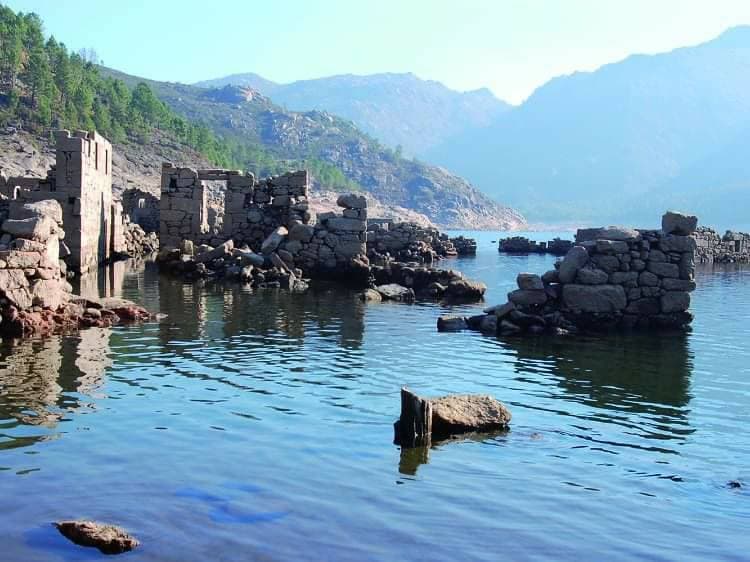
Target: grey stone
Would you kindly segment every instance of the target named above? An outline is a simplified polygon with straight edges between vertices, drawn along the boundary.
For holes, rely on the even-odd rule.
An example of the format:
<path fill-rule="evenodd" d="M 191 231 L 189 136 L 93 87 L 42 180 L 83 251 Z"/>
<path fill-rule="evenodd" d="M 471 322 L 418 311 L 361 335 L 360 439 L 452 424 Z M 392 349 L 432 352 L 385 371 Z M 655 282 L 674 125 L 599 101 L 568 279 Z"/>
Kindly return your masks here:
<path fill-rule="evenodd" d="M 647 267 L 648 271 L 660 277 L 664 277 L 679 278 L 680 274 L 678 265 L 670 263 L 658 262 L 654 262 L 649 260 Z"/>
<path fill-rule="evenodd" d="M 659 279 L 657 275 L 648 271 L 642 271 L 639 276 L 639 285 L 643 287 L 656 287 L 659 283 Z"/>
<path fill-rule="evenodd" d="M 690 280 L 680 279 L 667 278 L 662 280 L 661 287 L 668 291 L 691 291 L 695 290 L 696 286 L 695 282 Z"/>
<path fill-rule="evenodd" d="M 574 281 L 578 270 L 585 265 L 589 258 L 588 253 L 584 247 L 580 246 L 575 246 L 570 249 L 562 261 L 558 270 L 559 279 L 561 283 L 570 283 Z"/>
<path fill-rule="evenodd" d="M 539 275 L 530 273 L 519 273 L 516 280 L 518 288 L 524 290 L 544 290 L 544 285 Z"/>
<path fill-rule="evenodd" d="M 501 319 L 517 308 L 513 302 L 508 302 L 502 305 L 499 305 L 485 309 L 484 312 L 488 314 L 493 314 L 499 319 Z"/>
<path fill-rule="evenodd" d="M 552 269 L 554 270 L 549 270 L 542 275 L 542 280 L 544 284 L 557 283 L 559 282 L 559 273 L 557 269 Z"/>
<path fill-rule="evenodd" d="M 327 219 L 327 227 L 332 230 L 356 232 L 364 232 L 367 228 L 367 222 L 362 220 L 339 217 L 334 218 Z"/>
<path fill-rule="evenodd" d="M 526 306 L 541 305 L 547 302 L 547 293 L 543 290 L 525 290 L 519 289 L 508 293 L 508 300 L 518 306 Z"/>
<path fill-rule="evenodd" d="M 694 252 L 697 248 L 696 240 L 692 236 L 672 235 L 668 235 L 659 240 L 659 245 L 660 249 L 665 252 Z"/>
<path fill-rule="evenodd" d="M 362 209 L 367 208 L 367 200 L 364 196 L 351 193 L 346 193 L 348 194 L 343 194 L 338 197 L 337 202 L 338 206 L 350 209 Z"/>
<path fill-rule="evenodd" d="M 314 228 L 312 225 L 300 224 L 296 224 L 290 229 L 288 234 L 289 240 L 296 241 L 300 241 L 304 243 L 309 243 L 312 238 L 314 234 Z"/>
<path fill-rule="evenodd" d="M 578 270 L 575 281 L 576 283 L 592 285 L 607 283 L 609 275 L 601 269 L 596 269 L 589 267 L 585 267 Z"/>
<path fill-rule="evenodd" d="M 634 272 L 615 272 L 609 275 L 609 283 L 613 284 L 622 285 L 631 288 L 636 287 L 638 283 L 639 275 L 637 272 L 633 271 Z"/>
<path fill-rule="evenodd" d="M 673 313 L 686 311 L 690 305 L 690 293 L 682 291 L 667 291 L 661 298 L 661 309 L 662 313 Z"/>
<path fill-rule="evenodd" d="M 375 288 L 385 300 L 390 300 L 406 302 L 413 302 L 415 297 L 413 289 L 394 283 L 388 284 L 380 285 Z"/>
<path fill-rule="evenodd" d="M 562 298 L 565 306 L 574 311 L 597 313 L 603 313 L 620 311 L 625 308 L 627 304 L 627 300 L 624 288 L 619 285 L 591 285 L 569 284 L 563 286 Z"/>
<path fill-rule="evenodd" d="M 667 211 L 662 218 L 662 229 L 665 234 L 689 235 L 696 231 L 698 221 L 697 216 L 689 215 L 674 211 Z"/>
<path fill-rule="evenodd" d="M 504 336 L 514 335 L 519 334 L 522 330 L 520 327 L 506 319 L 500 321 L 500 325 L 498 328 L 498 334 Z"/>
<path fill-rule="evenodd" d="M 608 273 L 612 273 L 619 270 L 620 266 L 620 261 L 616 256 L 612 255 L 604 255 L 601 254 L 593 256 L 592 260 L 598 267 L 602 269 Z"/>
<path fill-rule="evenodd" d="M 484 334 L 493 335 L 497 335 L 498 325 L 498 317 L 493 314 L 486 314 L 482 319 L 479 327 L 480 331 Z"/>
<path fill-rule="evenodd" d="M 268 255 L 275 251 L 284 240 L 288 234 L 287 228 L 283 226 L 279 226 L 264 240 L 261 246 L 261 253 Z"/>
<path fill-rule="evenodd" d="M 613 240 L 596 240 L 596 251 L 599 253 L 608 253 L 615 254 L 627 252 L 629 251 L 629 247 L 627 242 L 623 241 Z"/>
<path fill-rule="evenodd" d="M 643 298 L 636 300 L 629 303 L 625 310 L 626 313 L 648 316 L 659 314 L 661 309 L 660 303 L 657 298 Z"/>
<path fill-rule="evenodd" d="M 640 233 L 636 230 L 629 228 L 614 226 L 602 228 L 579 229 L 576 234 L 576 243 L 580 243 L 586 241 L 606 240 L 619 241 L 634 241 L 642 239 Z"/>
<path fill-rule="evenodd" d="M 440 316 L 437 321 L 437 330 L 443 332 L 451 332 L 464 330 L 468 328 L 468 325 L 464 317 L 454 316 Z"/>

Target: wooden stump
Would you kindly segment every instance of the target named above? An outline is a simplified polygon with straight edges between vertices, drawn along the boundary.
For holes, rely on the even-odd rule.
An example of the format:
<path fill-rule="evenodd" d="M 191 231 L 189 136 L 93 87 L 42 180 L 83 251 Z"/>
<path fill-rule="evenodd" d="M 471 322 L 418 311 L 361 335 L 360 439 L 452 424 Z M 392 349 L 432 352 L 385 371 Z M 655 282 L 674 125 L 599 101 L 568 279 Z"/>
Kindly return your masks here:
<path fill-rule="evenodd" d="M 399 420 L 394 424 L 395 436 L 395 443 L 405 448 L 409 448 L 430 446 L 432 429 L 432 405 L 428 399 L 421 398 L 403 386 L 401 392 L 401 411 Z"/>

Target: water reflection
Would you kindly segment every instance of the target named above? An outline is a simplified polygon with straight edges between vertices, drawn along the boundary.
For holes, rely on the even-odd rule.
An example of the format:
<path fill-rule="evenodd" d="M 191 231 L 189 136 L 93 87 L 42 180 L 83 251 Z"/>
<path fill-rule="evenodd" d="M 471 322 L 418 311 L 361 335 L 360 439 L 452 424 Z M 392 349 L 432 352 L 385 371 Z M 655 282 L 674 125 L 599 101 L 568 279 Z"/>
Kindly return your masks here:
<path fill-rule="evenodd" d="M 357 349 L 361 347 L 364 335 L 365 306 L 353 292 L 321 286 L 300 294 L 274 289 L 255 290 L 237 283 L 198 282 L 188 283 L 166 276 L 161 276 L 158 281 L 159 293 L 159 309 L 170 315 L 160 328 L 159 339 L 165 345 L 178 336 L 181 341 L 231 338 L 237 336 L 258 336 L 269 339 L 269 345 L 279 346 L 277 336 L 284 335 L 287 344 L 302 345 L 308 333 L 333 337 L 343 349 Z"/>
<path fill-rule="evenodd" d="M 22 425 L 35 426 L 54 429 L 58 422 L 72 411 L 93 407 L 92 399 L 103 395 L 104 374 L 111 363 L 109 344 L 111 329 L 92 328 L 73 336 L 52 336 L 42 339 L 28 339 L 3 342 L 0 346 L 0 418 L 11 421 L 4 424 L 4 437 L 6 441 L 0 442 L 0 448 L 10 448 L 29 445 L 47 437 L 42 435 L 34 438 L 15 436 L 12 430 Z"/>
<path fill-rule="evenodd" d="M 537 382 L 540 375 L 544 375 L 548 392 L 565 400 L 566 404 L 579 403 L 589 408 L 589 418 L 604 417 L 621 420 L 624 425 L 637 418 L 642 425 L 645 437 L 657 439 L 682 439 L 693 431 L 688 424 L 690 384 L 694 360 L 686 334 L 638 334 L 567 338 L 516 338 L 503 340 L 503 345 L 512 352 L 518 381 Z"/>

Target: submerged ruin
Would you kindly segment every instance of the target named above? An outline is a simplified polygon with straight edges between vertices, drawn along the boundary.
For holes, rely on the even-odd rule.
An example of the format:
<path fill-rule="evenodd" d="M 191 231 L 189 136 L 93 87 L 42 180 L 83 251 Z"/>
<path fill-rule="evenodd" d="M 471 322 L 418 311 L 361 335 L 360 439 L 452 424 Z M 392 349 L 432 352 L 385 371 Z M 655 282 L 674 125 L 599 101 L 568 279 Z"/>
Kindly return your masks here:
<path fill-rule="evenodd" d="M 489 334 L 505 336 L 525 334 L 567 334 L 586 331 L 648 329 L 685 329 L 693 320 L 690 310 L 690 294 L 696 287 L 694 279 L 697 243 L 695 236 L 697 217 L 668 211 L 663 217 L 661 230 L 636 229 L 613 227 L 578 230 L 575 244 L 555 267 L 542 275 L 531 273 L 519 273 L 517 280 L 518 289 L 508 294 L 508 302 L 485 310 L 485 314 L 469 317 L 443 317 L 438 320 L 438 329 L 448 331 L 472 328 Z"/>

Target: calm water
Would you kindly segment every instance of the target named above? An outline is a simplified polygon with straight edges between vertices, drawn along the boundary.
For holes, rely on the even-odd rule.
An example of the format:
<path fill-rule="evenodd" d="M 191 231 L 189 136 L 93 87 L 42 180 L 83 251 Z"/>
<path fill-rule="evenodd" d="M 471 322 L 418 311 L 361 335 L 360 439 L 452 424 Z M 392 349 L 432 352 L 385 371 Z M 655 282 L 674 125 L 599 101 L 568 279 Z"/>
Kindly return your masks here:
<path fill-rule="evenodd" d="M 255 560 L 748 560 L 750 556 L 750 269 L 702 270 L 693 302 L 697 320 L 689 336 L 500 341 L 473 333 L 438 334 L 434 322 L 447 309 L 435 304 L 363 304 L 342 289 L 314 291 L 304 295 L 247 291 L 235 286 L 189 285 L 159 277 L 149 268 L 125 274 L 120 268 L 99 280 L 99 285 L 170 316 L 164 321 L 139 327 L 84 331 L 79 336 L 26 342 L 0 351 L 0 561 L 89 560 L 103 557 L 95 550 L 72 546 L 49 525 L 54 519 L 87 517 L 121 524 L 141 538 L 144 546 L 123 559 L 184 561 Z M 404 456 L 390 441 L 402 383 L 424 394 L 488 392 L 510 405 L 514 417 L 511 431 L 442 445 Z M 494 247 L 497 235 L 481 234 L 479 256 L 450 262 L 490 286 L 488 302 L 500 302 L 520 271 L 543 271 L 554 258 L 499 256 Z M 743 489 L 728 489 L 730 479 L 744 482 Z"/>

